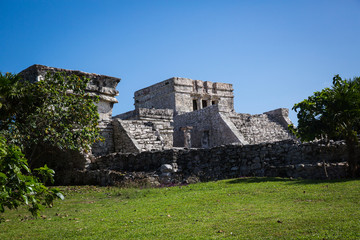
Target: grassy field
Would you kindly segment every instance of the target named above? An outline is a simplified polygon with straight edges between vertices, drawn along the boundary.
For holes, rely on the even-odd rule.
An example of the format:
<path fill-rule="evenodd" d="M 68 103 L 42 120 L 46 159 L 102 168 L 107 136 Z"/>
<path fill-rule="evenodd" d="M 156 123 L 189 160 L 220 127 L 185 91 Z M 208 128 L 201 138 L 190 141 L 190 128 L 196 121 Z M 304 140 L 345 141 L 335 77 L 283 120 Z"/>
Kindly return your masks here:
<path fill-rule="evenodd" d="M 2 216 L 5 220 L 0 226 L 0 239 L 220 239 L 224 238 L 237 239 L 360 239 L 360 180 L 311 181 L 307 180 L 294 180 L 275 178 L 245 178 L 173 187 L 136 189 L 132 188 L 100 187 L 89 186 L 73 187 L 62 187 L 66 196 L 64 201 L 57 201 L 54 207 L 43 210 L 41 218 L 34 219 L 23 209 L 5 212 Z"/>

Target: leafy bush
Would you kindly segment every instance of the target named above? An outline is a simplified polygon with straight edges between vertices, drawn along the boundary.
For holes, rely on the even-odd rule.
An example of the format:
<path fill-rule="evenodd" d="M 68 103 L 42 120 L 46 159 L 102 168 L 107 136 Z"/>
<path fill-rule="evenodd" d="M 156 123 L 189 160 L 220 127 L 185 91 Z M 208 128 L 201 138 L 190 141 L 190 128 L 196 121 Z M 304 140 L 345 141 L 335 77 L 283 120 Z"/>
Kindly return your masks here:
<path fill-rule="evenodd" d="M 21 205 L 27 205 L 29 210 L 34 216 L 38 216 L 40 211 L 43 206 L 47 206 L 52 207 L 53 201 L 57 198 L 64 199 L 64 197 L 58 188 L 48 188 L 43 184 L 48 180 L 53 181 L 54 171 L 46 166 L 33 170 L 38 173 L 39 177 L 33 175 L 28 166 L 26 159 L 18 146 L 12 144 L 8 145 L 5 139 L 0 136 L 0 212 L 4 212 L 5 208 L 12 209 L 17 208 Z"/>
<path fill-rule="evenodd" d="M 86 87 L 90 80 L 86 78 L 59 72 L 52 73 L 48 72 L 45 76 L 43 80 L 32 83 L 22 80 L 21 75 L 8 73 L 4 74 L 0 74 L 0 131 L 9 142 L 19 146 L 29 161 L 30 167 L 34 161 L 40 159 L 40 154 L 44 146 L 55 147 L 61 150 L 75 150 L 80 151 L 89 150 L 91 145 L 96 141 L 101 139 L 99 132 L 98 125 L 99 116 L 96 105 L 94 103 L 98 102 L 99 98 L 86 92 Z"/>
<path fill-rule="evenodd" d="M 358 135 L 360 131 L 360 77 L 356 77 L 352 79 L 343 79 L 337 74 L 333 79 L 333 84 L 331 88 L 326 88 L 320 91 L 314 92 L 314 94 L 306 99 L 294 105 L 293 110 L 297 111 L 298 123 L 297 129 L 293 126 L 289 126 L 292 131 L 300 138 L 304 141 L 310 141 L 316 139 L 341 140 L 345 140 L 348 150 L 348 161 L 350 170 L 350 174 L 354 177 L 360 175 L 360 163 L 356 153 L 355 148 L 359 146 Z"/>

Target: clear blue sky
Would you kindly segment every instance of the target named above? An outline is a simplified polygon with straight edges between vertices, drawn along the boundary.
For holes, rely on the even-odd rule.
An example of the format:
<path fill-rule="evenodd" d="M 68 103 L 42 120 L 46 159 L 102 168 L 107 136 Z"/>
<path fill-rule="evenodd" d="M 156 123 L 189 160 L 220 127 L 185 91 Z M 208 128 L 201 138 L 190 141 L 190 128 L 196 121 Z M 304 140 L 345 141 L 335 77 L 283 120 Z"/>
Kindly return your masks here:
<path fill-rule="evenodd" d="M 302 100 L 317 90 L 330 86 L 335 73 L 348 79 L 360 75 L 360 0 L 261 1 L 253 0 L 118 0 L 114 1 L 46 0 L 0 0 L 0 71 L 17 73 L 33 64 L 41 64 L 54 67 L 79 70 L 118 77 L 122 79 L 118 87 L 120 93 L 118 97 L 119 103 L 114 106 L 114 115 L 133 109 L 133 93 L 137 90 L 174 76 L 208 81 L 233 83 L 234 89 L 236 112 L 256 114 L 281 107 L 292 108 L 293 104 Z M 291 111 L 290 118 L 296 122 L 296 114 Z"/>

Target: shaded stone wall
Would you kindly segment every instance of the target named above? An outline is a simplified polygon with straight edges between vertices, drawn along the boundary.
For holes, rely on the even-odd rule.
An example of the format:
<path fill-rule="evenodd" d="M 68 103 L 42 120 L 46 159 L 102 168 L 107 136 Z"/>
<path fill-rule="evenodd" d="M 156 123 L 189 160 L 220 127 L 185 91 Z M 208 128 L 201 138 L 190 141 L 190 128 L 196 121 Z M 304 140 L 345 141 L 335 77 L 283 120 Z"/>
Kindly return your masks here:
<path fill-rule="evenodd" d="M 100 121 L 98 126 L 100 130 L 100 134 L 103 138 L 105 140 L 95 142 L 92 146 L 92 151 L 91 151 L 94 156 L 100 156 L 115 152 L 114 143 L 114 131 L 113 127 L 112 120 L 102 120 L 104 121 Z"/>
<path fill-rule="evenodd" d="M 146 172 L 159 179 L 160 182 L 163 177 L 170 178 L 170 182 L 185 182 L 189 179 L 197 179 L 201 181 L 205 181 L 250 176 L 288 177 L 314 179 L 335 178 L 342 178 L 347 176 L 347 166 L 346 162 L 347 158 L 346 147 L 343 142 L 332 142 L 329 146 L 319 143 L 312 143 L 300 144 L 295 141 L 288 140 L 279 142 L 253 145 L 230 145 L 217 147 L 209 149 L 174 149 L 158 152 L 145 152 L 138 154 L 113 154 L 97 158 L 90 166 L 89 171 L 97 171 L 100 169 L 105 169 L 109 171 Z M 171 170 L 164 172 L 163 167 L 164 163 Z"/>
<path fill-rule="evenodd" d="M 135 109 L 144 108 L 153 109 L 151 108 L 162 109 L 175 109 L 175 100 L 174 87 L 174 83 L 171 78 L 169 79 L 153 85 L 137 91 L 134 94 L 135 105 Z"/>
<path fill-rule="evenodd" d="M 125 153 L 127 152 L 132 153 L 137 153 L 141 152 L 142 148 L 138 145 L 136 140 L 131 132 L 135 130 L 137 126 L 133 126 L 135 125 L 129 121 L 125 121 L 118 119 L 114 119 L 112 123 L 114 132 L 114 152 Z"/>

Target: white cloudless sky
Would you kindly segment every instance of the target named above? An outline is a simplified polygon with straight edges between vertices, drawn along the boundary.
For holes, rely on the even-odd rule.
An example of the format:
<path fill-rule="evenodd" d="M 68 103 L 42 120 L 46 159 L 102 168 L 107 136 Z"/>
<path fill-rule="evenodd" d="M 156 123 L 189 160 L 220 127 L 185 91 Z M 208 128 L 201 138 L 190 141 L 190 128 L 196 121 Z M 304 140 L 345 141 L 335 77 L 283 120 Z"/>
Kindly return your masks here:
<path fill-rule="evenodd" d="M 233 83 L 236 112 L 256 114 L 282 107 L 291 109 L 294 104 L 306 98 L 315 91 L 331 86 L 333 75 L 338 74 L 345 79 L 360 75 L 360 0 L 281 1 L 241 0 L 113 0 L 0 0 L 0 71 L 16 73 L 34 64 L 39 64 L 68 69 L 72 69 L 118 77 L 122 79 L 117 88 L 119 92 L 118 103 L 114 107 L 114 115 L 134 109 L 133 93 L 137 90 L 175 76 L 207 81 Z M 290 118 L 296 123 L 296 113 L 290 111 Z"/>

